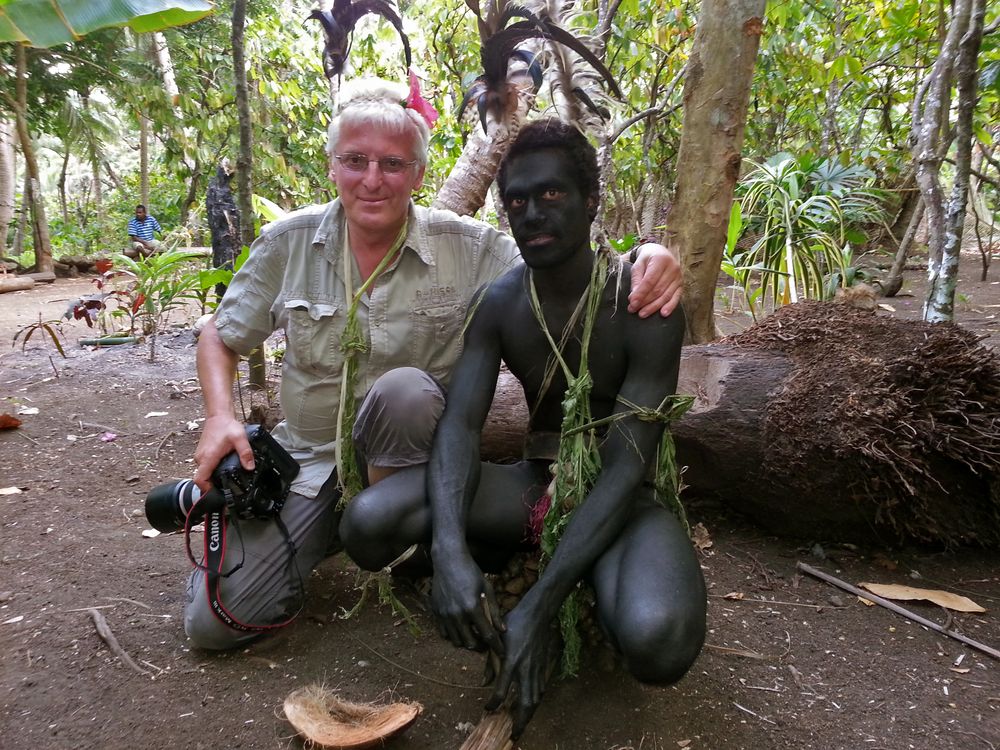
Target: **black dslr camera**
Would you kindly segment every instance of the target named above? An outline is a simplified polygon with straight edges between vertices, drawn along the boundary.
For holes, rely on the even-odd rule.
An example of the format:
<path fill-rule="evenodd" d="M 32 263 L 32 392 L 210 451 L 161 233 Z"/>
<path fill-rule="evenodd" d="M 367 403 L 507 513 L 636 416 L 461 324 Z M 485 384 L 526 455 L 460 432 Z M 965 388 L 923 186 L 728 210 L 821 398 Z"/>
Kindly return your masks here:
<path fill-rule="evenodd" d="M 199 521 L 205 514 L 226 512 L 240 519 L 268 519 L 277 517 L 283 506 L 292 482 L 299 472 L 299 465 L 266 430 L 257 425 L 246 425 L 246 434 L 254 455 L 255 469 L 249 472 L 243 468 L 236 451 L 226 455 L 212 473 L 213 488 L 203 496 L 191 479 L 157 486 L 148 493 L 145 504 L 146 517 L 154 528 L 165 533 L 183 529 L 189 516 L 192 523 Z"/>

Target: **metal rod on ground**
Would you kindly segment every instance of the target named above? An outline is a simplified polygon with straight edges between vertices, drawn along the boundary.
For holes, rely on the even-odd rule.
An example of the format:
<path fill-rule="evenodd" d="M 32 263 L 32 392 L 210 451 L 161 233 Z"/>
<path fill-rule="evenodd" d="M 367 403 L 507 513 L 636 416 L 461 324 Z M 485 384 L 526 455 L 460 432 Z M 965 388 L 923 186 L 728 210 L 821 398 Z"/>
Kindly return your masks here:
<path fill-rule="evenodd" d="M 799 570 L 858 596 L 864 598 L 933 630 L 948 636 L 991 656 L 996 659 L 1000 659 L 1000 651 L 985 645 L 918 615 L 890 601 L 847 583 L 844 581 L 804 563 L 798 561 L 797 566 Z"/>

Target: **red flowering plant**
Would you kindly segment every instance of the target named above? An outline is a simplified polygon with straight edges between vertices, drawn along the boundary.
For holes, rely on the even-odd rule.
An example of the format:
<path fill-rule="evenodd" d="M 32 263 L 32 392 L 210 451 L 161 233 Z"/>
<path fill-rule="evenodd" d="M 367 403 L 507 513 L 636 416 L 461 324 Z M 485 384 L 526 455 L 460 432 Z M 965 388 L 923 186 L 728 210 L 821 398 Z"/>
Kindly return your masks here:
<path fill-rule="evenodd" d="M 136 313 L 144 300 L 140 299 L 141 294 L 135 294 L 136 278 L 132 272 L 124 270 L 116 270 L 112 268 L 103 271 L 91 280 L 96 290 L 93 294 L 82 296 L 70 302 L 64 315 L 64 319 L 83 320 L 89 328 L 98 327 L 103 336 L 115 336 L 131 334 L 134 330 Z M 124 326 L 120 324 L 122 318 L 127 318 Z"/>
<path fill-rule="evenodd" d="M 104 334 L 151 335 L 164 325 L 170 312 L 197 298 L 200 287 L 197 263 L 203 259 L 200 253 L 182 250 L 173 250 L 137 259 L 121 255 L 114 256 L 114 267 L 93 278 L 96 294 L 85 296 L 71 303 L 64 317 L 83 321 L 90 327 L 98 326 Z"/>

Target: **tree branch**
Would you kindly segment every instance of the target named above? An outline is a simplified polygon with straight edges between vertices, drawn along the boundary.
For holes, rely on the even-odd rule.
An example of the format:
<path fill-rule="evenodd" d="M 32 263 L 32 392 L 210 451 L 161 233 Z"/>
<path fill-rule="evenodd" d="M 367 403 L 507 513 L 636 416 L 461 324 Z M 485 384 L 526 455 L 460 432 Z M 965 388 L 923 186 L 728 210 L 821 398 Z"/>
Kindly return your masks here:
<path fill-rule="evenodd" d="M 1000 161 L 993 157 L 992 152 L 992 148 L 988 150 L 980 142 L 981 151 L 984 158 L 987 162 L 999 170 L 1000 170 Z"/>
<path fill-rule="evenodd" d="M 640 112 L 624 121 L 612 134 L 608 140 L 609 144 L 614 143 L 628 129 L 633 125 L 648 117 L 656 115 L 659 118 L 668 116 L 679 109 L 680 105 L 676 105 L 666 109 L 662 106 L 649 108 Z"/>
<path fill-rule="evenodd" d="M 970 167 L 968 171 L 972 175 L 981 181 L 986 183 L 999 190 L 1000 190 L 1000 180 L 989 177 L 980 171 Z M 958 166 L 956 160 L 951 158 L 946 158 L 942 160 L 953 165 Z"/>

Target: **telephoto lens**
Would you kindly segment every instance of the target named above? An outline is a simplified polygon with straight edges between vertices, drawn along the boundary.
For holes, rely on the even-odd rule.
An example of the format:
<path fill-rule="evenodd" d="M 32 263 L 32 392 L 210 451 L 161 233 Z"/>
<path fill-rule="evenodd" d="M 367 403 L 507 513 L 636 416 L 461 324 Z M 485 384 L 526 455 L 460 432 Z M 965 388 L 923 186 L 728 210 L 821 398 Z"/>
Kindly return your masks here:
<path fill-rule="evenodd" d="M 201 497 L 201 492 L 191 479 L 158 485 L 148 493 L 145 504 L 145 514 L 152 527 L 163 533 L 173 532 L 183 529 L 187 518 L 192 509 Z M 197 510 L 197 515 L 191 518 L 192 522 L 199 520 L 208 510 L 203 502 Z"/>

